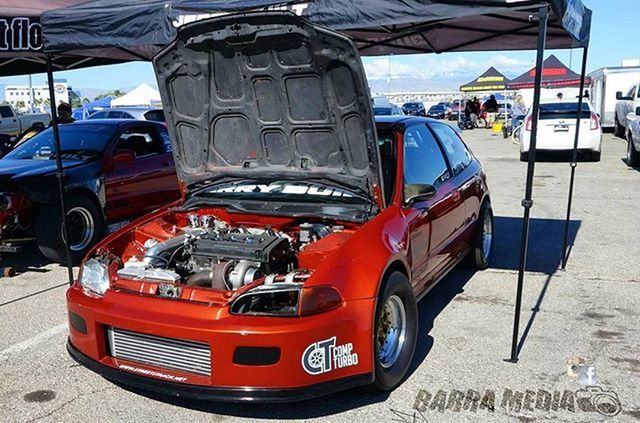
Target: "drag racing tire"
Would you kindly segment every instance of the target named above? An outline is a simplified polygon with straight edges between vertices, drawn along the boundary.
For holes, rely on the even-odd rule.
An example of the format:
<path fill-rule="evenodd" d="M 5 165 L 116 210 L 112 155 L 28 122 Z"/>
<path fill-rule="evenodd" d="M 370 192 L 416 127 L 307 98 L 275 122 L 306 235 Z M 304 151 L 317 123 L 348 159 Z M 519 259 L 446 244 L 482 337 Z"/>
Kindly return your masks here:
<path fill-rule="evenodd" d="M 79 263 L 86 254 L 106 233 L 106 224 L 96 204 L 87 197 L 79 195 L 69 195 L 65 200 L 71 245 L 71 257 L 74 264 Z M 66 248 L 63 236 L 62 214 L 58 205 L 41 208 L 36 218 L 35 227 L 36 238 L 39 249 L 44 256 L 50 260 L 60 263 L 66 263 Z"/>
<path fill-rule="evenodd" d="M 494 219 L 490 201 L 486 200 L 481 205 L 471 250 L 469 254 L 469 259 L 473 267 L 478 270 L 483 270 L 489 267 L 491 256 L 493 251 L 494 231 Z"/>
<path fill-rule="evenodd" d="M 393 272 L 387 278 L 380 290 L 376 307 L 374 333 L 373 332 L 375 377 L 370 387 L 372 391 L 390 391 L 396 388 L 404 379 L 410 367 L 416 346 L 418 330 L 418 312 L 416 300 L 412 288 L 407 277 L 399 272 Z"/>

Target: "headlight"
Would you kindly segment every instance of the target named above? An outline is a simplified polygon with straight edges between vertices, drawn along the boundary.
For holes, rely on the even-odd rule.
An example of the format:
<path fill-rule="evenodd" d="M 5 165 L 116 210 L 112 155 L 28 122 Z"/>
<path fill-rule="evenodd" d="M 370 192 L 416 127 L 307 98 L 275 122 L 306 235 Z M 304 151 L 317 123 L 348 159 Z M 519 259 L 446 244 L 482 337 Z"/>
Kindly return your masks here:
<path fill-rule="evenodd" d="M 321 313 L 339 307 L 343 301 L 338 291 L 334 288 L 326 285 L 305 287 L 297 283 L 285 283 L 281 282 L 267 285 L 260 285 L 243 294 L 233 301 L 230 310 L 231 314 L 250 315 L 283 316 L 302 316 Z"/>
<path fill-rule="evenodd" d="M 108 268 L 97 260 L 93 259 L 89 259 L 84 263 L 80 283 L 85 289 L 100 295 L 103 295 L 109 287 L 109 275 Z"/>

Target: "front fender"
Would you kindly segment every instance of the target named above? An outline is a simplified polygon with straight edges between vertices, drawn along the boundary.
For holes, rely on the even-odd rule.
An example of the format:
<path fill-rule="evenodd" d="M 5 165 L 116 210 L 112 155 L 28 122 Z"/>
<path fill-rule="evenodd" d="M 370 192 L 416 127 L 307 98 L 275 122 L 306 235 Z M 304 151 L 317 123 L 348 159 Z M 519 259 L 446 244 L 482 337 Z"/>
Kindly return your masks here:
<path fill-rule="evenodd" d="M 316 268 L 308 284 L 329 284 L 337 288 L 345 300 L 351 300 L 373 298 L 377 297 L 380 284 L 384 275 L 390 264 L 400 261 L 406 269 L 410 269 L 406 259 L 407 237 L 407 227 L 399 209 L 396 205 L 385 208 L 381 213 L 361 227 L 348 241 Z"/>

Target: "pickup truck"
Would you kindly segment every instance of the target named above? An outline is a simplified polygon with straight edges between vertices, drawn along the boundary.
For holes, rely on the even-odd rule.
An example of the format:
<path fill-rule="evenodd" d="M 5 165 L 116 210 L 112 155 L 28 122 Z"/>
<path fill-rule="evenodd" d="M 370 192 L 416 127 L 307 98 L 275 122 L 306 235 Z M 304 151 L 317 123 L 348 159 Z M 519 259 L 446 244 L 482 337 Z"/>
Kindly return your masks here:
<path fill-rule="evenodd" d="M 626 132 L 627 145 L 626 160 L 628 166 L 635 168 L 640 167 L 640 106 L 626 116 L 627 124 L 628 128 Z"/>
<path fill-rule="evenodd" d="M 636 83 L 629 90 L 625 95 L 620 91 L 616 92 L 616 97 L 617 101 L 615 111 L 615 135 L 619 137 L 626 137 L 629 127 L 627 117 L 630 114 L 635 115 L 636 108 L 640 106 L 640 91 L 638 88 L 640 84 Z"/>
<path fill-rule="evenodd" d="M 45 127 L 49 125 L 51 117 L 48 113 L 18 115 L 11 105 L 4 104 L 6 105 L 0 105 L 0 134 L 3 134 L 12 136 L 21 134 L 35 124 L 43 124 Z"/>

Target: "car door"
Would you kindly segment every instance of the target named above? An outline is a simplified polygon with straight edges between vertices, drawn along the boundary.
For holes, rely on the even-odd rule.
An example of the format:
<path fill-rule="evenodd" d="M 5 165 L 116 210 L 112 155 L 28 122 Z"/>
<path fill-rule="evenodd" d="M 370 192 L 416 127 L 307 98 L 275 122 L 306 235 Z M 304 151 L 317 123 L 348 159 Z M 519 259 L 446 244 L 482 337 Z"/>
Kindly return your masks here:
<path fill-rule="evenodd" d="M 4 134 L 13 135 L 19 134 L 21 131 L 21 127 L 20 122 L 10 106 L 0 106 L 0 133 Z M 28 128 L 24 128 L 25 130 Z"/>
<path fill-rule="evenodd" d="M 154 124 L 133 124 L 124 126 L 113 149 L 111 161 L 113 164 L 105 176 L 107 200 L 107 216 L 110 221 L 126 220 L 153 210 L 180 197 L 172 152 L 166 148 L 167 129 Z M 134 153 L 135 159 L 123 162 L 118 159 L 123 152 Z"/>
<path fill-rule="evenodd" d="M 404 185 L 421 184 L 429 184 L 436 187 L 436 193 L 431 199 L 418 202 L 403 210 L 409 229 L 408 254 L 411 261 L 412 279 L 415 287 L 420 292 L 451 259 L 448 251 L 449 239 L 455 231 L 462 205 L 451 182 L 451 170 L 446 161 L 443 151 L 433 135 L 422 122 L 407 127 L 403 135 L 403 171 Z"/>
<path fill-rule="evenodd" d="M 462 206 L 459 211 L 452 240 L 454 244 L 451 249 L 454 255 L 465 252 L 471 241 L 469 230 L 478 214 L 480 205 L 477 193 L 479 180 L 478 176 L 479 166 L 474 160 L 473 156 L 460 137 L 451 126 L 432 122 L 429 126 L 440 142 L 452 169 L 453 177 L 451 181 L 454 186 L 454 192 L 458 193 Z"/>

